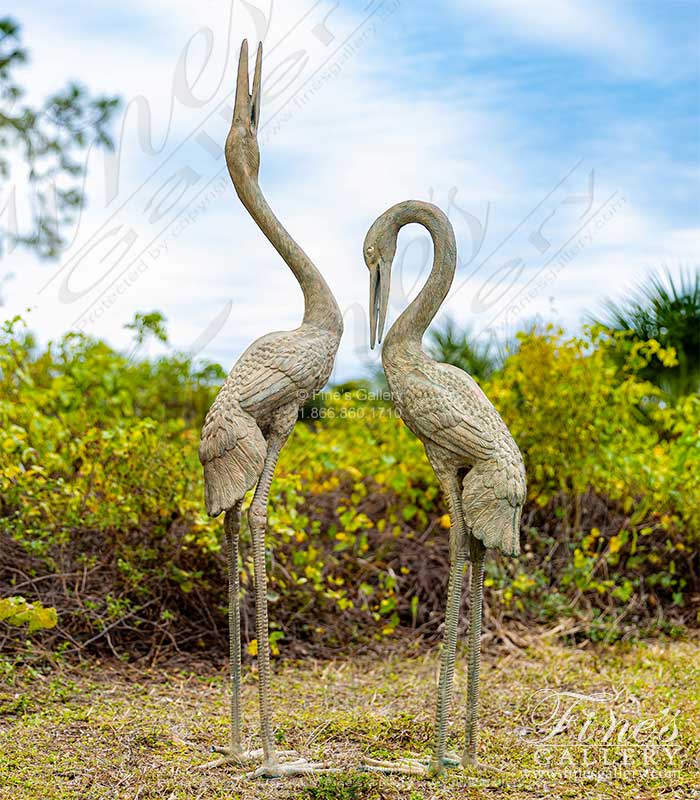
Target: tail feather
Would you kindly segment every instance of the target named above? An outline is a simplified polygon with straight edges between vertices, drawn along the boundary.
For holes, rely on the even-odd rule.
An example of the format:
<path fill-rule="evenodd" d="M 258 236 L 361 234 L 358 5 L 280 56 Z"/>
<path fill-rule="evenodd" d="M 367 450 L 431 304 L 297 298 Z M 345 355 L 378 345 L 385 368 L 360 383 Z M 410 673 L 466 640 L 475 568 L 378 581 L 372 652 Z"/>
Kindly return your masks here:
<path fill-rule="evenodd" d="M 520 540 L 519 533 L 521 513 L 526 494 L 524 469 L 521 461 L 515 462 L 508 460 L 503 462 L 491 461 L 479 463 L 472 468 L 463 481 L 463 507 L 465 520 L 475 537 L 482 541 L 487 548 L 494 547 L 509 555 L 518 555 L 520 551 Z"/>
<path fill-rule="evenodd" d="M 266 442 L 254 418 L 222 391 L 208 413 L 203 428 L 199 451 L 199 457 L 204 469 L 205 503 L 208 515 L 214 516 L 235 506 L 256 483 L 262 470 L 266 451 Z"/>

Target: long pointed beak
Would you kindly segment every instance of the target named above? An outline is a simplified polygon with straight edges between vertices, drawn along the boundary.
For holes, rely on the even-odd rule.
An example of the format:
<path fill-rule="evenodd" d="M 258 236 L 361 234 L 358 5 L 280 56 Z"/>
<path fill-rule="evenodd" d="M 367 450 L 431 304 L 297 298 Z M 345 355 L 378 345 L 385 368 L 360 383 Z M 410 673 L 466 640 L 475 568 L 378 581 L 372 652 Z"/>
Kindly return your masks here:
<path fill-rule="evenodd" d="M 370 270 L 370 348 L 374 349 L 376 342 L 381 343 L 387 313 L 390 287 L 390 273 L 391 265 L 380 261 L 378 266 Z"/>
<path fill-rule="evenodd" d="M 379 270 L 377 266 L 370 270 L 370 285 L 369 308 L 370 336 L 370 349 L 374 349 L 376 341 L 377 318 L 378 310 L 379 284 Z"/>
<path fill-rule="evenodd" d="M 238 68 L 233 121 L 236 122 L 242 122 L 249 119 L 250 113 L 249 79 L 248 62 L 248 44 L 247 39 L 244 39 L 241 45 Z"/>
<path fill-rule="evenodd" d="M 251 125 L 253 130 L 257 130 L 260 115 L 261 95 L 261 79 L 262 57 L 263 46 L 261 41 L 258 46 L 254 73 L 252 94 L 251 99 Z"/>

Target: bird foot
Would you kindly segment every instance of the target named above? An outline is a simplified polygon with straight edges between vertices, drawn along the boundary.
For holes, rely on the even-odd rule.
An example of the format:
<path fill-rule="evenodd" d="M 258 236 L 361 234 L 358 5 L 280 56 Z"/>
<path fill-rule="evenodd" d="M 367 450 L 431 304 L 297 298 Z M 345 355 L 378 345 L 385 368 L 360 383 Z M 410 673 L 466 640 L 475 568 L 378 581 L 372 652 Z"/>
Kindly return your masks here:
<path fill-rule="evenodd" d="M 502 774 L 503 770 L 497 767 L 477 761 L 476 757 L 464 755 L 461 760 L 461 766 L 466 770 L 471 770 L 480 773 Z"/>
<path fill-rule="evenodd" d="M 257 761 L 265 757 L 263 749 L 246 750 L 233 751 L 229 748 L 217 746 L 212 746 L 211 752 L 222 754 L 223 757 L 199 766 L 198 769 L 204 770 L 218 767 L 226 765 L 243 766 L 253 761 Z M 298 754 L 294 750 L 277 751 L 277 757 L 295 759 Z"/>
<path fill-rule="evenodd" d="M 248 773 L 247 777 L 252 778 L 265 778 L 269 779 L 276 778 L 291 777 L 316 773 L 326 773 L 340 771 L 336 768 L 332 768 L 328 763 L 322 762 L 310 762 L 302 758 L 294 761 L 266 763 L 253 772 Z"/>
<path fill-rule="evenodd" d="M 381 772 L 385 774 L 403 774 L 427 777 L 433 777 L 443 773 L 446 769 L 459 767 L 461 763 L 459 758 L 455 755 L 450 753 L 445 755 L 439 764 L 434 758 L 403 758 L 396 761 L 390 761 L 367 758 L 363 760 L 363 768 L 367 770 Z"/>

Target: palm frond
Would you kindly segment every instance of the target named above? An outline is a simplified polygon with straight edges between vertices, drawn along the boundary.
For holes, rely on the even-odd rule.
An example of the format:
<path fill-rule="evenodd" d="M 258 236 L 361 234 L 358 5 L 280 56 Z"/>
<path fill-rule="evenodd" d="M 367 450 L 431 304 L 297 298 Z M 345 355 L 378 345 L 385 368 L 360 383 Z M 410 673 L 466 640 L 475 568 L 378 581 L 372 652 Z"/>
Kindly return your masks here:
<path fill-rule="evenodd" d="M 662 271 L 649 274 L 625 299 L 617 301 L 610 299 L 603 302 L 600 315 L 591 315 L 590 321 L 602 325 L 612 331 L 631 331 L 634 339 L 642 341 L 654 339 L 667 348 L 674 347 L 679 363 L 673 367 L 665 367 L 659 363 L 650 364 L 646 377 L 655 382 L 672 396 L 677 397 L 700 390 L 700 268 L 681 270 L 676 276 L 666 267 Z"/>
<path fill-rule="evenodd" d="M 492 374 L 500 368 L 504 359 L 504 353 L 502 349 L 498 348 L 493 340 L 482 341 L 473 336 L 471 328 L 460 328 L 452 317 L 447 316 L 440 327 L 434 328 L 430 331 L 428 349 L 431 356 L 440 362 L 448 363 L 463 369 L 478 380 L 488 379 Z"/>

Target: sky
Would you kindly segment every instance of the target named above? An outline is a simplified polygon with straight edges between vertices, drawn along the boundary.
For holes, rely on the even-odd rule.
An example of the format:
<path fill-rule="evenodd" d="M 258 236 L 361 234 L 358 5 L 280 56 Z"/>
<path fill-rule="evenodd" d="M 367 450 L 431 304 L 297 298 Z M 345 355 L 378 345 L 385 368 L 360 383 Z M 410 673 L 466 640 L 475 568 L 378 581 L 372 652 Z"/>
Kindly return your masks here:
<path fill-rule="evenodd" d="M 697 267 L 700 248 L 700 5 L 694 0 L 439 0 L 427 4 L 400 0 L 202 0 L 197 4 L 174 0 L 11 1 L 7 12 L 19 21 L 32 60 L 16 73 L 34 102 L 77 79 L 95 93 L 120 94 L 124 103 L 113 130 L 117 146 L 112 156 L 92 147 L 87 155 L 86 202 L 77 224 L 64 231 L 68 244 L 58 261 L 43 261 L 19 248 L 2 258 L 2 318 L 22 312 L 42 343 L 76 329 L 128 350 L 132 334 L 123 328 L 137 312 L 161 311 L 167 318 L 171 347 L 229 367 L 252 340 L 269 331 L 294 328 L 303 316 L 302 295 L 291 273 L 241 206 L 223 161 L 241 39 L 264 42 L 260 185 L 271 207 L 326 277 L 345 316 L 345 333 L 332 379 L 338 381 L 362 374 L 378 357 L 368 349 L 368 274 L 362 258 L 363 237 L 374 219 L 396 202 L 412 198 L 434 202 L 447 213 L 455 229 L 459 254 L 455 281 L 436 323 L 448 314 L 478 337 L 504 340 L 531 324 L 555 323 L 574 333 L 607 297 L 623 298 L 653 270 Z M 428 232 L 414 224 L 402 230 L 393 271 L 390 322 L 414 296 L 430 271 L 432 252 Z M 17 179 L 19 226 L 29 224 L 27 188 Z"/>

